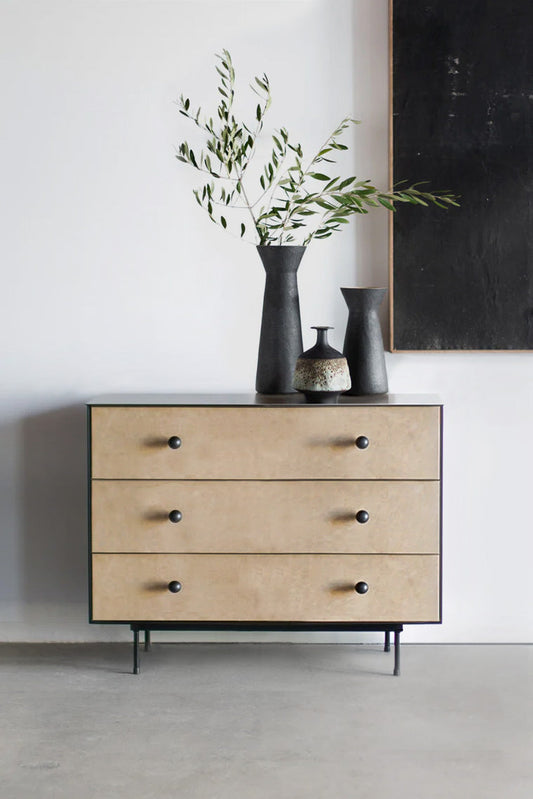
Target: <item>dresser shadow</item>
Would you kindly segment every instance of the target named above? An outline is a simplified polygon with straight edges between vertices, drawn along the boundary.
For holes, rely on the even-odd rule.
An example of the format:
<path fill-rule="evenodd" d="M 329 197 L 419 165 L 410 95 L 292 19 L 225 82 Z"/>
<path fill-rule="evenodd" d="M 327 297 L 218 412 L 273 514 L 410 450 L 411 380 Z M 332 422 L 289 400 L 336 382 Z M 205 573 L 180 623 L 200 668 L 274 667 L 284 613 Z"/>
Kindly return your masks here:
<path fill-rule="evenodd" d="M 19 472 L 22 563 L 21 586 L 22 598 L 29 603 L 47 603 L 60 607 L 68 603 L 87 603 L 87 439 L 85 406 L 79 404 L 25 417 L 21 423 L 20 461 Z"/>

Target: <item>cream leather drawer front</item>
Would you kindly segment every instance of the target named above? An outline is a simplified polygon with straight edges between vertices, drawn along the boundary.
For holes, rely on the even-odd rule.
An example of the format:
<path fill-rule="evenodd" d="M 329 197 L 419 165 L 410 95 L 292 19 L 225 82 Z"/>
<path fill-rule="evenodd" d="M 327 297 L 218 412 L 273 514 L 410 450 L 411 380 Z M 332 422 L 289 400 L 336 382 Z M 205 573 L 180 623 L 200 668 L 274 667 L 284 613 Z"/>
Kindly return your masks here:
<path fill-rule="evenodd" d="M 92 486 L 92 549 L 96 552 L 178 552 L 338 553 L 439 553 L 439 483 L 430 481 L 178 481 L 152 481 L 94 480 Z M 181 512 L 180 522 L 170 522 L 168 513 L 174 510 Z"/>
<path fill-rule="evenodd" d="M 92 478 L 176 479 L 439 479 L 439 443 L 440 409 L 435 406 L 352 407 L 348 406 L 246 407 L 93 407 L 92 412 Z M 171 449 L 167 442 L 174 435 L 182 440 L 179 449 Z M 367 437 L 369 444 L 364 450 L 354 444 L 359 437 Z"/>
<path fill-rule="evenodd" d="M 404 622 L 427 622 L 439 620 L 439 557 L 432 555 L 182 555 L 95 554 L 93 558 L 93 621 L 138 621 L 294 621 L 376 622 L 400 619 Z M 166 586 L 175 579 L 182 585 L 180 593 L 171 593 Z M 353 588 L 359 582 L 367 582 L 368 592 L 360 595 Z"/>

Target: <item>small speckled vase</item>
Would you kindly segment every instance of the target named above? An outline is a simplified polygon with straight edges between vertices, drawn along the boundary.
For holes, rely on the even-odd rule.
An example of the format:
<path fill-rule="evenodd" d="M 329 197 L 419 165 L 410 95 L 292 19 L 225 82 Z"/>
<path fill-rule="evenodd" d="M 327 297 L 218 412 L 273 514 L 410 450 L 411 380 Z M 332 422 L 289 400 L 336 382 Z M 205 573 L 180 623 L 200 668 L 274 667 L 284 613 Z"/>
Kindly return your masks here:
<path fill-rule="evenodd" d="M 312 326 L 317 332 L 317 340 L 315 345 L 297 358 L 293 384 L 294 388 L 305 394 L 308 403 L 336 404 L 341 393 L 349 389 L 351 384 L 347 360 L 342 354 L 329 345 L 327 338 L 327 331 L 334 328 L 324 326 Z"/>

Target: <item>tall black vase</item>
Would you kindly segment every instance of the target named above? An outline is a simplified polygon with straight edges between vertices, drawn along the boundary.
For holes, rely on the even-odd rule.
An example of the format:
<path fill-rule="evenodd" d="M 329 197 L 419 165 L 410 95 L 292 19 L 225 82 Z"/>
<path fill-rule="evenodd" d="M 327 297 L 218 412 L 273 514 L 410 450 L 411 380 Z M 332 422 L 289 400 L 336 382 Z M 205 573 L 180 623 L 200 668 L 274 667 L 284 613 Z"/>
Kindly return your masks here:
<path fill-rule="evenodd" d="M 256 391 L 263 394 L 285 394 L 294 392 L 292 385 L 296 361 L 303 348 L 297 280 L 297 271 L 306 248 L 302 246 L 257 246 L 258 251 L 265 269 L 266 275 L 256 381 Z"/>
<path fill-rule="evenodd" d="M 388 385 L 381 328 L 377 311 L 387 290 L 382 288 L 341 288 L 344 297 L 349 309 L 349 314 L 343 352 L 348 362 L 352 386 L 346 393 L 350 395 L 367 395 L 388 393 Z"/>

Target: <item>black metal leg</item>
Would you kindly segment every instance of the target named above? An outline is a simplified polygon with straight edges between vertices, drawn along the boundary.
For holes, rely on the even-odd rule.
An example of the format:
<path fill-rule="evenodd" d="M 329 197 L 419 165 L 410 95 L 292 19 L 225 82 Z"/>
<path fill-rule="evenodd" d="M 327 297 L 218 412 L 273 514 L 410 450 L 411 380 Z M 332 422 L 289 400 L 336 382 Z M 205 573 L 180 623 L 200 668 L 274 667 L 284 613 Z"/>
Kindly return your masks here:
<path fill-rule="evenodd" d="M 151 632 L 149 629 L 145 629 L 144 634 L 144 651 L 150 651 L 151 647 Z"/>
<path fill-rule="evenodd" d="M 400 676 L 400 631 L 395 630 L 394 635 L 394 676 Z"/>
<path fill-rule="evenodd" d="M 139 665 L 139 631 L 136 626 L 133 630 L 133 674 L 139 674 L 140 670 Z"/>
<path fill-rule="evenodd" d="M 386 631 L 385 631 L 384 652 L 389 652 L 390 650 L 390 631 L 388 630 Z"/>

